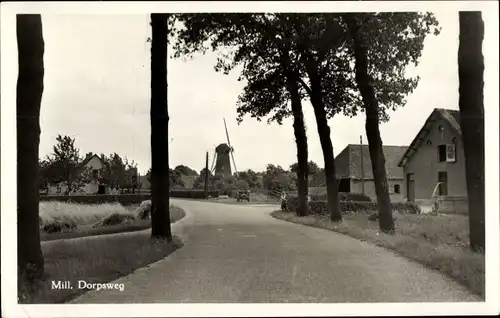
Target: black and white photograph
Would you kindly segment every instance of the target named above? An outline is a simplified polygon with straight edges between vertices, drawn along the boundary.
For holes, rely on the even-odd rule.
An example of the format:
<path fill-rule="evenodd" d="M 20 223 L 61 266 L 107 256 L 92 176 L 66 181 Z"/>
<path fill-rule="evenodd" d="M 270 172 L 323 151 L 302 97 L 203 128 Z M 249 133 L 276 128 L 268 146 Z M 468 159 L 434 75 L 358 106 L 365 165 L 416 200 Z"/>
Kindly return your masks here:
<path fill-rule="evenodd" d="M 1 153 L 2 317 L 275 316 L 430 315 L 499 314 L 499 199 L 498 1 L 372 1 L 194 2 L 55 2 L 1 3 Z"/>

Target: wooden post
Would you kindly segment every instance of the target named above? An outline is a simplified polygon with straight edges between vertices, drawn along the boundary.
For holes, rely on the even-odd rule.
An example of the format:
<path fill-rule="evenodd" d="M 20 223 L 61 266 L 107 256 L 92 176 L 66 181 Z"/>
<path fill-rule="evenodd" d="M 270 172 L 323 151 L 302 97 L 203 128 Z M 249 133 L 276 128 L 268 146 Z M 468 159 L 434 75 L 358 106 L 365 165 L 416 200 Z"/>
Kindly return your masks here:
<path fill-rule="evenodd" d="M 364 170 L 363 153 L 363 144 L 362 135 L 360 135 L 360 158 L 361 180 L 362 194 L 365 194 L 364 174 Z"/>
<path fill-rule="evenodd" d="M 205 176 L 204 190 L 205 196 L 206 201 L 208 198 L 207 192 L 208 188 L 208 175 L 209 177 L 208 171 L 209 155 L 207 151 L 206 154 L 206 159 Z"/>

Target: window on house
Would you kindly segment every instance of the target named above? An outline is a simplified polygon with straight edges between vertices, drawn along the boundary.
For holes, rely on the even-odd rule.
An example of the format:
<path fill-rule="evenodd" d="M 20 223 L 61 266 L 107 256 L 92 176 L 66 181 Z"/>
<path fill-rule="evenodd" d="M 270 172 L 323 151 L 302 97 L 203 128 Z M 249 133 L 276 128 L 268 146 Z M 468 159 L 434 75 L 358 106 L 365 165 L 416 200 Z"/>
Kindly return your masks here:
<path fill-rule="evenodd" d="M 446 162 L 455 162 L 456 160 L 456 148 L 455 144 L 448 144 L 450 145 L 446 145 Z"/>
<path fill-rule="evenodd" d="M 456 148 L 455 144 L 448 144 L 444 145 L 439 145 L 438 148 L 438 158 L 439 162 L 456 162 Z"/>
<path fill-rule="evenodd" d="M 93 169 L 92 174 L 94 179 L 97 179 L 98 177 L 98 171 L 99 173 L 98 169 Z"/>
<path fill-rule="evenodd" d="M 389 194 L 393 194 L 394 192 L 394 187 L 390 185 L 388 187 L 388 192 Z"/>
<path fill-rule="evenodd" d="M 438 158 L 439 162 L 445 162 L 446 160 L 447 149 L 446 145 L 439 145 L 438 148 Z"/>
<path fill-rule="evenodd" d="M 447 172 L 443 171 L 445 172 L 440 171 L 442 172 L 438 172 L 439 191 L 439 195 L 441 196 L 445 196 L 448 195 L 448 187 L 447 176 Z"/>
<path fill-rule="evenodd" d="M 56 193 L 61 193 L 61 187 L 58 186 L 56 189 Z"/>
<path fill-rule="evenodd" d="M 400 186 L 399 184 L 395 184 L 394 187 L 394 193 L 399 194 L 400 192 Z"/>

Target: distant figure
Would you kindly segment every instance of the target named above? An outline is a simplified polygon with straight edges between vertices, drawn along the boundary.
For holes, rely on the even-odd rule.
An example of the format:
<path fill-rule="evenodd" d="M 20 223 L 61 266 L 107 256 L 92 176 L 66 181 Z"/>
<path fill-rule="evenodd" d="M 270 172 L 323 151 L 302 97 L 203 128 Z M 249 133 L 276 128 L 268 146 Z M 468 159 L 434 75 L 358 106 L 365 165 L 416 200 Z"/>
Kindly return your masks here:
<path fill-rule="evenodd" d="M 282 211 L 286 211 L 287 209 L 287 195 L 286 191 L 283 191 L 281 197 L 281 209 Z"/>

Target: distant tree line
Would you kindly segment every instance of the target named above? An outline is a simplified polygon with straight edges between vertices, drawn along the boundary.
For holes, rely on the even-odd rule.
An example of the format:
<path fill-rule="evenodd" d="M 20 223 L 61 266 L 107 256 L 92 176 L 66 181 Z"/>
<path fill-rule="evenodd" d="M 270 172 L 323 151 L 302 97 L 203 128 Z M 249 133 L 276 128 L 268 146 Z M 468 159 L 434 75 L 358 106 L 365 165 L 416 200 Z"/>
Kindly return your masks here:
<path fill-rule="evenodd" d="M 287 171 L 279 165 L 269 164 L 266 166 L 266 170 L 257 172 L 251 169 L 239 172 L 229 176 L 215 176 L 210 170 L 208 173 L 208 190 L 217 190 L 222 194 L 229 194 L 233 191 L 246 191 L 248 190 L 253 192 L 262 191 L 270 193 L 279 193 L 283 191 L 297 191 L 297 163 L 293 163 Z M 194 177 L 193 189 L 204 189 L 205 183 L 205 167 L 199 173 L 187 166 L 183 165 L 178 165 L 173 169 L 169 169 L 169 185 L 170 189 L 179 189 L 188 187 L 182 177 Z M 320 168 L 315 162 L 309 161 L 309 185 L 312 187 L 325 187 L 325 180 L 324 169 Z M 151 169 L 149 169 L 146 175 L 149 183 L 151 179 Z"/>

